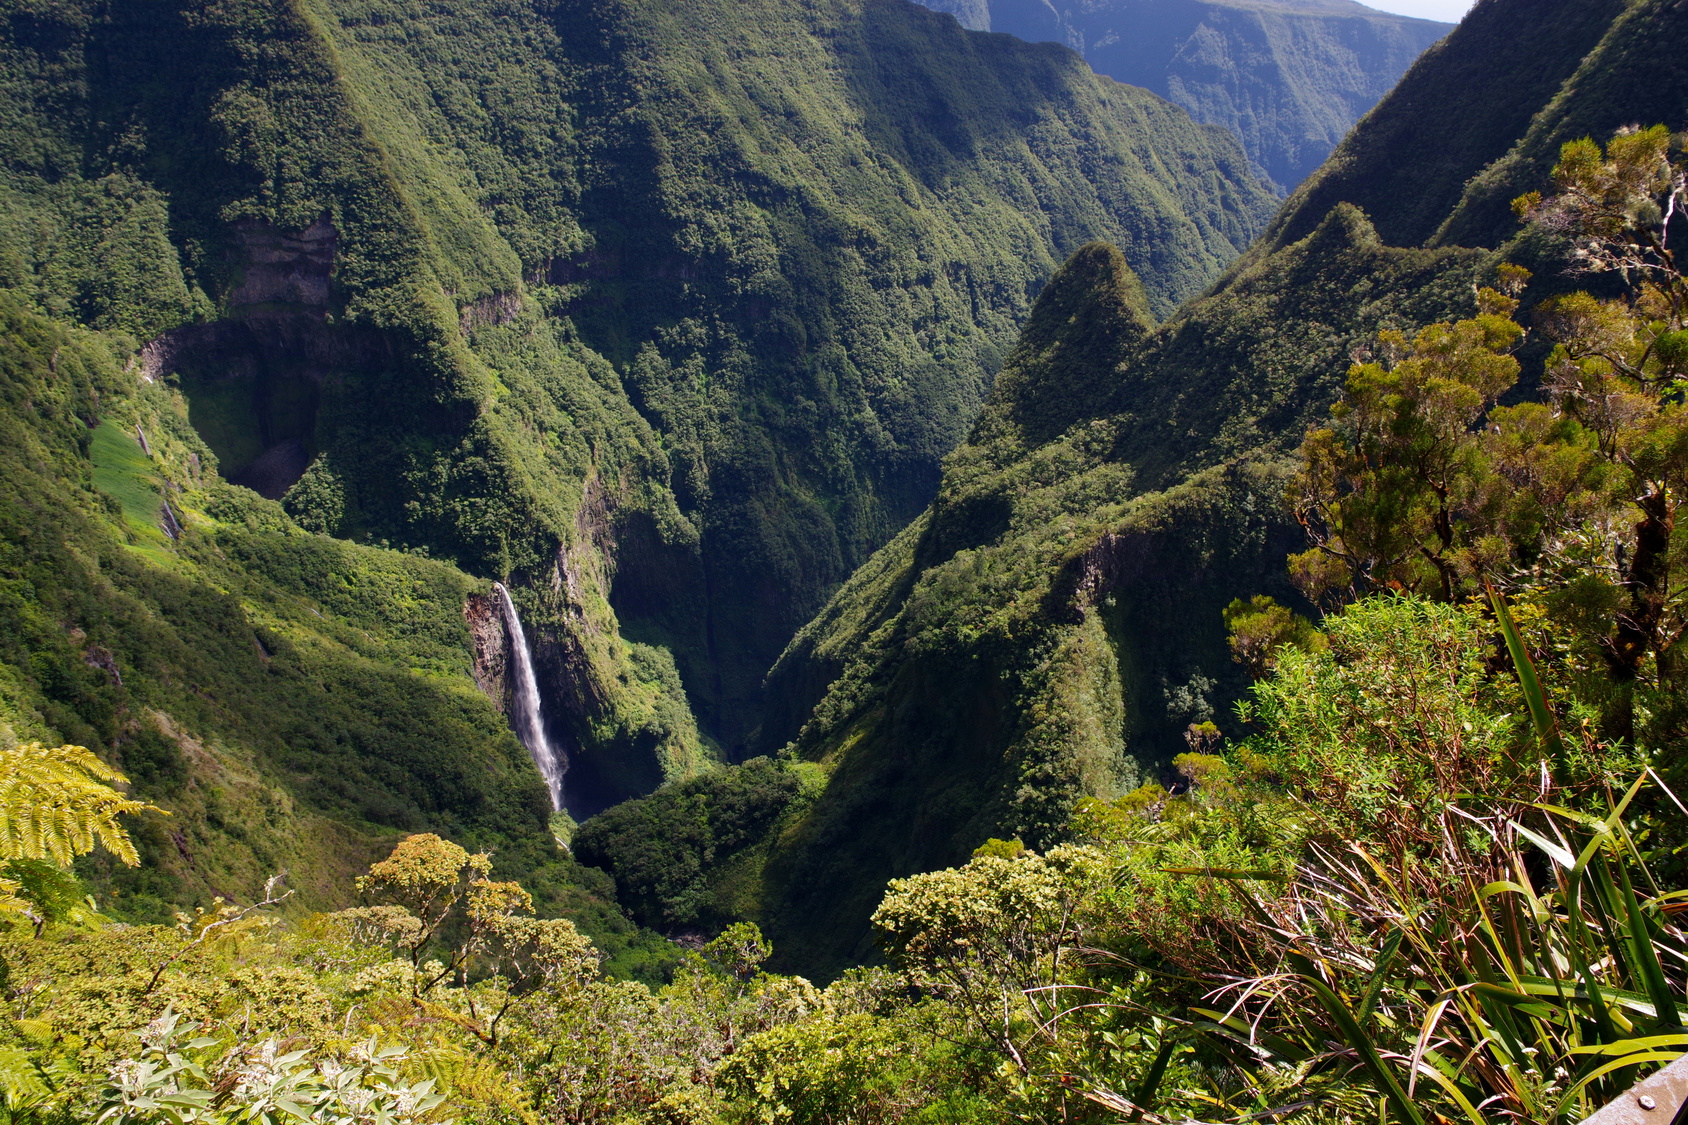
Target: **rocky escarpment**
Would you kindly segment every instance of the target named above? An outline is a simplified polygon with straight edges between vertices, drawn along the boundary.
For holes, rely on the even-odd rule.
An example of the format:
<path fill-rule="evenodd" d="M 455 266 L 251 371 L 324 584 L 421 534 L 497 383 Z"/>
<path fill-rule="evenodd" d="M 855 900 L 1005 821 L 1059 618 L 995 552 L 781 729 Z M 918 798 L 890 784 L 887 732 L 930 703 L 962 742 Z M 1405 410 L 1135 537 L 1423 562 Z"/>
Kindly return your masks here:
<path fill-rule="evenodd" d="M 473 678 L 480 690 L 507 712 L 509 707 L 509 693 L 507 679 L 509 644 L 502 613 L 495 593 L 472 594 L 464 603 L 464 618 L 470 633 Z"/>
<path fill-rule="evenodd" d="M 318 421 L 323 398 L 336 380 L 394 368 L 399 360 L 400 346 L 372 326 L 333 323 L 333 274 L 338 236 L 332 222 L 322 216 L 300 231 L 289 231 L 258 219 L 245 219 L 232 226 L 230 273 L 239 280 L 226 293 L 219 317 L 173 329 L 148 342 L 143 351 L 143 370 L 148 378 L 178 378 L 190 403 L 190 420 L 218 458 L 221 475 L 270 499 L 281 499 L 302 476 L 319 450 Z"/>

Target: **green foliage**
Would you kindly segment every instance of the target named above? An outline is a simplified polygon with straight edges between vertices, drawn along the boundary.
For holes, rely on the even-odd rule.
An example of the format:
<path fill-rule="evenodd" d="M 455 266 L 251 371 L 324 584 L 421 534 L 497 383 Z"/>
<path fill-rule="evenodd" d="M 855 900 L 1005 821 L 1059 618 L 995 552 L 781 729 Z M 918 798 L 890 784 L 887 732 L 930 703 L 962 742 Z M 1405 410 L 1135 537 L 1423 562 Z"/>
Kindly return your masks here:
<path fill-rule="evenodd" d="M 319 455 L 308 467 L 302 477 L 289 488 L 284 498 L 284 506 L 288 514 L 305 530 L 324 535 L 331 535 L 341 527 L 345 517 L 345 487 L 329 461 Z"/>
<path fill-rule="evenodd" d="M 1649 1061 L 1628 1040 L 1649 1030 L 1622 1013 L 1617 994 L 1663 997 L 1653 952 L 1636 947 L 1636 910 L 1649 909 L 1629 887 L 1648 885 L 1620 815 L 1640 783 L 1604 816 L 1575 810 L 1589 796 L 1610 793 L 1614 775 L 1632 767 L 1622 747 L 1584 747 L 1573 767 L 1556 771 L 1560 793 L 1542 804 L 1547 775 L 1517 722 L 1499 718 L 1522 710 L 1500 683 L 1487 683 L 1488 629 L 1473 612 L 1387 598 L 1357 604 L 1331 621 L 1332 650 L 1315 658 L 1288 653 L 1273 680 L 1260 686 L 1251 720 L 1264 732 L 1242 748 L 1243 765 L 1287 796 L 1311 847 L 1282 888 L 1238 890 L 1250 909 L 1210 912 L 1216 943 L 1239 942 L 1251 964 L 1283 981 L 1295 999 L 1257 1033 L 1276 1066 L 1302 1066 L 1323 1034 L 1350 1044 L 1368 1069 L 1367 1084 L 1407 1115 L 1404 1090 L 1449 1101 L 1446 1113 L 1482 1122 L 1477 1104 L 1498 1105 L 1531 1120 L 1579 1119 L 1593 1108 L 1582 1083 L 1598 1079 L 1605 1060 Z M 1402 921 L 1368 934 L 1351 922 L 1383 910 Z M 1595 964 L 1633 966 L 1635 977 L 1596 981 Z M 1259 1017 L 1235 1009 L 1214 1028 L 1221 1035 Z M 1641 940 L 1669 948 L 1679 939 L 1667 927 L 1647 929 Z M 1645 1011 L 1663 1032 L 1675 1022 L 1668 1006 Z M 1554 858 L 1543 883 L 1537 848 Z M 1185 944 L 1186 964 L 1212 956 Z M 1608 896 L 1592 909 L 1578 902 L 1586 894 Z M 1454 1057 L 1484 1062 L 1456 1068 Z M 1306 911 L 1288 926 L 1286 911 Z M 1377 740 L 1410 732 L 1397 744 Z M 1539 696 L 1533 674 L 1523 685 Z"/>
<path fill-rule="evenodd" d="M 1002 1108 L 968 1082 L 968 1058 L 947 1044 L 932 1040 L 916 1019 L 878 1017 L 874 1012 L 846 1011 L 824 1013 L 803 1022 L 773 1027 L 750 1038 L 722 1065 L 718 1080 L 729 1101 L 725 1121 L 766 1125 L 819 1122 L 863 1123 L 914 1121 L 957 1125 L 1002 1121 Z"/>
<path fill-rule="evenodd" d="M 1090 921 L 1087 916 L 1101 884 L 1100 854 L 1083 847 L 1062 847 L 1042 857 L 1033 853 L 977 856 L 964 867 L 893 880 L 872 919 L 883 946 L 894 962 L 908 970 L 916 983 L 953 1003 L 1024 1076 L 1038 1072 L 1046 1059 L 1030 1044 L 1055 1042 L 1072 1003 L 1066 963 Z"/>
<path fill-rule="evenodd" d="M 132 869 L 95 854 L 77 868 L 113 914 L 152 920 L 231 891 L 254 894 L 277 869 L 311 872 L 295 884 L 312 907 L 342 903 L 350 871 L 402 830 L 436 826 L 498 850 L 500 871 L 532 879 L 545 912 L 567 911 L 594 932 L 622 971 L 661 975 L 661 948 L 619 914 L 608 881 L 559 854 L 547 830 L 543 786 L 497 708 L 472 682 L 463 605 L 478 583 L 444 563 L 304 534 L 278 505 L 214 479 L 177 395 L 124 372 L 112 338 L 55 325 L 0 294 L 3 489 L 0 493 L 0 616 L 0 744 L 76 742 L 126 772 L 139 795 L 173 814 L 128 823 L 142 865 Z M 183 527 L 174 541 L 161 528 L 165 496 Z"/>
<path fill-rule="evenodd" d="M 974 850 L 973 857 L 978 858 L 984 857 L 1015 858 L 1027 851 L 1023 842 L 1017 839 L 1011 840 L 1004 840 L 991 838 Z"/>
<path fill-rule="evenodd" d="M 619 902 L 640 922 L 668 933 L 701 925 L 712 928 L 731 918 L 731 906 L 718 898 L 719 880 L 731 861 L 763 840 L 799 798 L 803 787 L 797 772 L 776 761 L 760 758 L 664 787 L 652 795 L 619 805 L 587 821 L 574 836 L 573 851 L 580 862 L 601 867 L 615 879 Z"/>
<path fill-rule="evenodd" d="M 273 1125 L 300 1120 L 331 1122 L 337 1125 L 402 1123 L 423 1120 L 445 1097 L 432 1091 L 433 1078 L 407 1085 L 401 1081 L 402 1049 L 383 1048 L 373 1039 L 350 1052 L 350 1065 L 334 1059 L 309 1059 L 310 1050 L 283 1052 L 276 1040 L 220 1053 L 207 1050 L 221 1045 L 216 1037 L 200 1037 L 178 1043 L 178 1019 L 171 1013 L 150 1026 L 140 1056 L 113 1069 L 114 1084 L 95 1119 L 100 1125 L 194 1125 L 233 1122 Z"/>
<path fill-rule="evenodd" d="M 128 780 L 81 746 L 46 747 L 37 742 L 28 742 L 0 752 L 0 858 L 7 860 L 51 860 L 61 866 L 101 845 L 132 867 L 140 860 L 117 817 L 157 809 L 127 798 L 106 783 L 123 784 Z"/>
<path fill-rule="evenodd" d="M 914 996 L 886 972 L 855 971 L 825 990 L 762 970 L 771 949 L 754 925 L 738 924 L 685 957 L 659 989 L 600 975 L 598 952 L 565 921 L 531 919 L 521 884 L 487 878 L 484 864 L 450 841 L 426 835 L 405 841 L 362 881 L 366 892 L 392 893 L 444 921 L 419 959 L 403 949 L 424 927 L 424 919 L 393 903 L 288 919 L 234 903 L 180 920 L 177 926 L 48 927 L 39 937 L 0 936 L 9 978 L 0 999 L 9 1014 L 0 1041 L 9 1106 L 44 1121 L 165 1122 L 322 1120 L 341 1123 L 444 1120 L 693 1123 L 1003 1122 L 1002 1088 L 988 1056 L 955 1042 L 956 1022 L 946 1007 Z"/>
<path fill-rule="evenodd" d="M 1259 1113 L 1319 1119 L 1579 1121 L 1650 1066 L 1675 1058 L 1688 1041 L 1677 1017 L 1682 933 L 1669 914 L 1680 884 L 1646 868 L 1669 851 L 1645 845 L 1653 814 L 1636 815 L 1646 776 L 1625 787 L 1637 757 L 1584 732 L 1563 771 L 1544 773 L 1521 694 L 1542 703 L 1538 680 L 1493 675 L 1493 630 L 1475 610 L 1386 595 L 1357 602 L 1326 619 L 1330 648 L 1309 653 L 1286 645 L 1241 716 L 1253 734 L 1216 755 L 1197 751 L 1178 760 L 1190 785 L 1178 796 L 1150 786 L 1110 802 L 1086 802 L 1074 826 L 1090 846 L 975 859 L 964 867 L 893 882 L 875 919 L 906 976 L 956 1003 L 966 1038 L 997 1053 L 1022 1077 L 1014 1096 L 1048 1116 L 1087 1101 L 1122 1115 L 1246 1120 Z"/>
<path fill-rule="evenodd" d="M 1399 333 L 1384 333 L 1378 347 L 1393 362 L 1356 364 L 1349 373 L 1345 395 L 1332 411 L 1337 428 L 1311 431 L 1301 445 L 1302 469 L 1291 486 L 1290 501 L 1298 521 L 1307 529 L 1315 547 L 1291 559 L 1291 572 L 1303 592 L 1316 601 L 1340 590 L 1351 596 L 1379 588 L 1434 589 L 1446 600 L 1467 592 L 1473 576 L 1493 567 L 1494 540 L 1461 534 L 1460 525 L 1528 529 L 1542 522 L 1541 507 L 1558 499 L 1518 487 L 1532 465 L 1516 471 L 1489 450 L 1509 442 L 1477 426 L 1516 380 L 1520 364 L 1510 355 L 1524 331 L 1507 316 L 1517 303 L 1492 289 L 1482 291 L 1486 311 L 1474 319 L 1425 327 L 1411 342 Z M 1550 453 L 1537 476 L 1558 484 Z"/>
<path fill-rule="evenodd" d="M 1603 712 L 1599 724 L 1612 737 L 1636 740 L 1638 718 L 1655 726 L 1640 736 L 1658 746 L 1678 736 L 1672 648 L 1681 633 L 1672 530 L 1683 487 L 1683 425 L 1674 345 L 1688 291 L 1666 239 L 1666 217 L 1683 195 L 1667 129 L 1621 131 L 1605 149 L 1588 140 L 1565 145 L 1551 196 L 1531 195 L 1519 200 L 1521 215 L 1567 239 L 1580 271 L 1621 276 L 1632 286 L 1627 296 L 1603 300 L 1583 292 L 1551 296 L 1537 304 L 1534 320 L 1555 348 L 1548 357 L 1543 402 L 1497 408 L 1519 366 L 1507 353 L 1524 331 L 1509 318 L 1518 301 L 1491 289 L 1480 292 L 1478 318 L 1425 328 L 1410 347 L 1399 335 L 1382 339 L 1395 362 L 1354 366 L 1333 429 L 1309 432 L 1290 499 L 1314 546 L 1290 562 L 1295 581 L 1311 598 L 1387 587 L 1429 591 L 1447 600 L 1473 596 L 1485 583 L 1501 583 L 1536 601 L 1558 629 L 1579 698 Z M 1531 275 L 1512 265 L 1501 282 L 1517 294 Z"/>
<path fill-rule="evenodd" d="M 1519 722 L 1494 718 L 1523 711 L 1513 691 L 1488 668 L 1490 627 L 1476 614 L 1463 608 L 1386 595 L 1357 605 L 1351 611 L 1325 619 L 1328 646 L 1317 652 L 1281 649 L 1273 677 L 1257 685 L 1238 717 L 1265 732 L 1248 742 L 1251 750 L 1269 757 L 1271 774 L 1290 792 L 1319 792 L 1319 806 L 1334 824 L 1344 824 L 1361 833 L 1385 833 L 1393 839 L 1424 841 L 1424 833 L 1433 833 L 1456 776 L 1488 796 L 1522 796 L 1539 779 Z"/>
<path fill-rule="evenodd" d="M 1268 595 L 1256 595 L 1247 600 L 1235 599 L 1224 611 L 1223 616 L 1233 657 L 1256 678 L 1262 677 L 1275 666 L 1277 649 L 1288 644 L 1307 653 L 1325 647 L 1326 639 L 1308 619 L 1280 605 Z"/>

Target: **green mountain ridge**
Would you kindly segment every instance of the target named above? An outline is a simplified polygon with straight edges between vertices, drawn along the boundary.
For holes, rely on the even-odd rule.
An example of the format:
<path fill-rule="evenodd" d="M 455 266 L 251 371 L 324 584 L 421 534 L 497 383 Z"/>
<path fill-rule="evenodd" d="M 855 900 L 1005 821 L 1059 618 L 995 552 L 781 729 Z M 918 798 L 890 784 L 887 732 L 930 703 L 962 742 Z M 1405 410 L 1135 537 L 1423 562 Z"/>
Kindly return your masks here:
<path fill-rule="evenodd" d="M 1206 285 L 1264 224 L 1271 200 L 1232 139 L 1151 94 L 1095 77 L 1067 52 L 963 32 L 951 20 L 901 0 L 526 4 L 343 0 L 124 5 L 16 0 L 0 8 L 0 275 L 19 353 L 8 416 L 24 449 L 46 423 L 30 413 L 54 378 L 54 332 L 101 358 L 73 410 L 94 444 L 66 421 L 47 460 L 18 469 L 9 512 L 5 740 L 80 741 L 143 776 L 127 747 L 194 765 L 174 809 L 185 835 L 151 838 L 141 885 L 120 869 L 98 875 L 121 908 L 147 916 L 217 894 L 247 897 L 291 854 L 334 888 L 398 832 L 435 830 L 496 851 L 552 908 L 582 911 L 612 951 L 639 945 L 599 875 L 557 856 L 536 775 L 503 723 L 507 637 L 486 595 L 491 579 L 509 583 L 531 642 L 553 736 L 570 747 L 569 803 L 580 815 L 700 772 L 750 745 L 766 667 L 833 586 L 922 507 L 1044 278 L 1072 248 L 1100 236 L 1123 244 L 1162 311 Z M 49 546 L 77 565 L 29 561 Z M 176 605 L 200 607 L 161 632 Z"/>
<path fill-rule="evenodd" d="M 1098 73 L 1149 89 L 1186 108 L 1197 120 L 1233 131 L 1264 176 L 1291 190 L 1317 169 L 1354 123 L 1384 96 L 1419 55 L 1451 30 L 1450 24 L 1389 14 L 1344 0 L 925 0 L 931 8 L 951 13 L 968 28 L 1011 34 L 1028 42 L 1055 41 L 1077 50 Z"/>
<path fill-rule="evenodd" d="M 1189 723 L 1222 720 L 1246 681 L 1226 650 L 1220 610 L 1234 598 L 1264 592 L 1298 605 L 1280 561 L 1300 535 L 1281 508 L 1286 458 L 1322 402 L 1334 395 L 1350 355 L 1386 327 L 1407 328 L 1468 305 L 1487 258 L 1472 250 L 1398 250 L 1382 246 L 1360 212 L 1342 207 L 1311 237 L 1273 256 L 1222 294 L 1196 303 L 1114 362 L 1064 371 L 1034 353 L 1016 353 L 1004 375 L 1036 395 L 993 398 L 970 442 L 954 453 L 929 517 L 874 560 L 872 586 L 853 581 L 781 657 L 769 685 L 793 695 L 836 674 L 794 735 L 793 753 L 830 769 L 830 783 L 802 824 L 787 831 L 768 862 L 765 925 L 805 971 L 829 971 L 871 954 L 863 922 L 885 878 L 957 862 L 989 837 L 1018 838 L 1037 848 L 1059 841 L 1078 797 L 1118 794 L 1186 748 L 1181 734 Z M 1066 428 L 1048 437 L 1049 400 L 1061 402 Z"/>
<path fill-rule="evenodd" d="M 1595 13 L 1569 5 L 1544 13 L 1518 1 L 1488 0 L 1380 104 L 1216 288 L 1134 343 L 1138 326 L 1087 335 L 1071 363 L 1049 345 L 1068 326 L 1119 319 L 1127 265 L 1101 247 L 1083 250 L 1046 291 L 968 441 L 950 456 L 934 506 L 854 577 L 792 644 L 770 675 L 770 691 L 785 696 L 784 727 L 768 727 L 765 746 L 823 766 L 830 780 L 799 820 L 781 827 L 764 865 L 760 921 L 801 971 L 827 973 L 871 955 L 865 920 L 885 879 L 960 862 L 989 837 L 1018 838 L 1037 848 L 1060 840 L 1078 796 L 1108 796 L 1183 751 L 1186 724 L 1226 718 L 1244 683 L 1226 648 L 1220 611 L 1231 599 L 1265 592 L 1297 606 L 1281 561 L 1302 536 L 1282 506 L 1283 462 L 1337 394 L 1353 356 L 1367 354 L 1380 331 L 1473 314 L 1475 285 L 1489 283 L 1500 248 L 1517 228 L 1482 227 L 1468 248 L 1431 237 L 1520 167 L 1538 167 L 1568 130 L 1610 131 L 1639 115 L 1681 121 L 1684 87 L 1656 57 L 1682 30 L 1677 5 L 1651 1 Z M 1434 137 L 1449 104 L 1423 93 L 1447 89 L 1480 58 L 1512 60 L 1540 93 L 1533 113 L 1480 101 L 1466 132 L 1447 136 L 1457 159 L 1422 165 L 1390 137 Z M 1527 7 L 1554 29 L 1583 35 L 1582 57 L 1562 44 L 1554 72 L 1530 43 L 1514 41 Z M 1562 288 L 1548 248 L 1524 239 L 1504 253 L 1544 269 L 1542 293 Z M 1405 174 L 1446 213 L 1422 216 L 1400 185 Z M 1374 206 L 1392 231 L 1423 232 L 1399 246 L 1369 218 Z"/>

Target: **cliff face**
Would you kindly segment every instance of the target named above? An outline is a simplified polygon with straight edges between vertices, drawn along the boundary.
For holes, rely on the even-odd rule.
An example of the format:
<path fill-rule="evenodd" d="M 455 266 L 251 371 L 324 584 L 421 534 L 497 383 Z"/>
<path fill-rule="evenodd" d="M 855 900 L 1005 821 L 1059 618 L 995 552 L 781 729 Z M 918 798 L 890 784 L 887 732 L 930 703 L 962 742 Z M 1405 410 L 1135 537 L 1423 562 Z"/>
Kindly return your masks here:
<path fill-rule="evenodd" d="M 1232 130 L 1262 173 L 1287 192 L 1316 170 L 1353 124 L 1381 99 L 1422 52 L 1450 31 L 1452 25 L 1383 13 L 1346 0 L 922 0 L 935 9 L 952 13 L 967 27 L 1011 34 L 1028 41 L 1058 41 L 1079 52 L 1097 73 L 1150 89 L 1184 107 L 1199 121 Z"/>

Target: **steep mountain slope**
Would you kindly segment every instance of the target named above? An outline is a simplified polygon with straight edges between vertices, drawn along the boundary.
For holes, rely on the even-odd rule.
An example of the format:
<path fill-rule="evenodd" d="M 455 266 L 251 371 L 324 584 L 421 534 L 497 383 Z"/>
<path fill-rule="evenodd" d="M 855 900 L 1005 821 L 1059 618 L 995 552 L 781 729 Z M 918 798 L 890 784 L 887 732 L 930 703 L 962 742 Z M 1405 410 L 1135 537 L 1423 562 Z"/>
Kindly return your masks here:
<path fill-rule="evenodd" d="M 91 859 L 84 868 L 106 909 L 130 920 L 169 922 L 173 910 L 221 895 L 247 901 L 278 872 L 307 908 L 339 906 L 348 880 L 406 832 L 433 830 L 496 852 L 500 871 L 532 881 L 544 910 L 570 915 L 599 936 L 622 971 L 639 971 L 661 947 L 618 912 L 608 880 L 569 861 L 550 836 L 548 797 L 497 706 L 476 680 L 464 604 L 479 605 L 487 585 L 442 562 L 306 533 L 275 504 L 217 479 L 214 457 L 190 427 L 181 395 L 144 377 L 122 338 L 49 321 L 0 293 L 0 697 L 0 745 L 30 740 L 83 743 L 129 774 L 133 792 L 168 811 L 131 819 L 143 865 L 134 869 Z M 496 677 L 501 658 L 479 669 Z"/>
<path fill-rule="evenodd" d="M 1542 0 L 1523 19 L 1514 5 L 1483 0 L 1469 13 L 1457 32 L 1433 47 L 1407 72 L 1391 95 L 1361 121 L 1317 173 L 1295 192 L 1251 253 L 1251 258 L 1307 236 L 1337 202 L 1348 202 L 1364 210 L 1389 245 L 1410 246 L 1426 243 L 1452 212 L 1471 178 L 1506 155 L 1530 128 L 1532 119 L 1555 99 L 1627 5 L 1620 0 Z M 1504 240 L 1515 227 L 1492 233 Z"/>
<path fill-rule="evenodd" d="M 622 126 L 590 132 L 594 183 L 581 204 L 598 246 L 554 270 L 584 288 L 572 313 L 584 338 L 629 367 L 628 389 L 672 451 L 678 502 L 700 528 L 700 550 L 677 552 L 628 529 L 613 598 L 630 634 L 674 648 L 702 719 L 730 746 L 748 738 L 767 666 L 824 595 L 919 510 L 936 484 L 938 459 L 960 439 L 1036 288 L 1065 254 L 1101 227 L 1119 228 L 1160 309 L 1168 309 L 1222 269 L 1226 248 L 1247 237 L 1264 201 L 1231 147 L 1160 100 L 1088 76 L 1066 53 L 965 34 L 917 7 L 878 0 L 794 21 L 788 3 L 586 6 L 595 22 L 565 35 L 565 43 L 603 42 L 603 53 L 584 59 L 626 78 L 595 121 L 638 120 L 657 136 L 636 142 Z M 640 276 L 658 262 L 689 277 Z"/>
<path fill-rule="evenodd" d="M 662 700 L 677 700 L 672 657 L 710 735 L 735 750 L 757 726 L 761 675 L 798 626 L 852 567 L 920 510 L 1042 280 L 1071 249 L 1096 236 L 1121 243 L 1160 311 L 1203 287 L 1263 224 L 1269 199 L 1232 140 L 1149 94 L 1094 77 L 1068 52 L 976 35 L 903 0 L 589 3 L 246 0 L 222 5 L 9 4 L 4 11 L 0 279 L 54 314 L 138 338 L 149 374 L 180 381 L 193 423 L 232 478 L 280 499 L 303 526 L 351 540 L 417 547 L 518 587 L 560 734 L 576 751 L 574 800 L 584 813 L 692 767 L 700 745 Z"/>
<path fill-rule="evenodd" d="M 829 684 L 811 712 L 795 706 L 794 754 L 831 770 L 828 786 L 801 823 L 788 827 L 766 866 L 765 925 L 807 971 L 829 971 L 870 954 L 864 924 L 886 878 L 955 862 L 989 837 L 1018 838 L 1038 848 L 1059 840 L 1079 796 L 1119 794 L 1182 750 L 1188 723 L 1224 720 L 1244 681 L 1225 647 L 1220 612 L 1231 599 L 1264 591 L 1293 604 L 1281 561 L 1299 534 L 1281 511 L 1283 457 L 1337 389 L 1350 357 L 1385 327 L 1406 328 L 1466 307 L 1485 258 L 1475 251 L 1396 250 L 1381 245 L 1361 212 L 1340 207 L 1312 237 L 1283 250 L 1220 296 L 1199 303 L 1117 358 L 1092 354 L 1071 365 L 1022 345 L 972 438 L 949 459 L 938 498 L 925 517 L 874 559 L 794 641 L 770 676 L 770 690 L 798 703 L 816 684 Z M 1081 281 L 1104 251 L 1090 249 L 1050 284 L 1112 289 Z M 1040 301 L 1027 332 L 1034 339 L 1051 308 Z"/>
<path fill-rule="evenodd" d="M 1318 167 L 1353 124 L 1384 96 L 1424 49 L 1446 35 L 1452 25 L 1388 14 L 1343 0 L 926 0 L 930 7 L 954 14 L 968 28 L 1008 33 L 1031 42 L 1054 40 L 1078 50 L 1098 73 L 1152 90 L 1186 108 L 1197 120 L 1232 130 L 1265 176 L 1291 190 Z"/>
<path fill-rule="evenodd" d="M 1503 159 L 1486 167 L 1466 188 L 1456 208 L 1438 228 L 1431 240 L 1439 244 L 1490 244 L 1505 238 L 1512 227 L 1511 201 L 1526 192 L 1537 189 L 1552 168 L 1564 143 L 1588 136 L 1605 138 L 1626 126 L 1664 122 L 1675 130 L 1688 120 L 1688 66 L 1680 50 L 1683 9 L 1680 4 L 1632 4 L 1627 7 Z"/>
<path fill-rule="evenodd" d="M 988 837 L 1019 837 L 1038 847 L 1060 838 L 1078 796 L 1110 793 L 1184 749 L 1187 723 L 1226 719 L 1241 680 L 1226 651 L 1220 610 L 1234 597 L 1267 592 L 1292 603 L 1281 560 L 1300 535 L 1282 509 L 1282 459 L 1326 410 L 1354 356 L 1373 346 L 1377 332 L 1471 313 L 1474 285 L 1492 277 L 1496 248 L 1518 228 L 1489 228 L 1473 247 L 1393 248 L 1357 203 L 1372 206 L 1417 243 L 1498 190 L 1485 185 L 1549 146 L 1537 136 L 1570 120 L 1598 130 L 1634 116 L 1682 121 L 1687 86 L 1654 56 L 1688 37 L 1688 11 L 1673 0 L 1655 0 L 1606 11 L 1603 28 L 1567 5 L 1545 12 L 1531 0 L 1486 0 L 1371 116 L 1219 287 L 1144 336 L 1124 262 L 1102 247 L 1081 251 L 1046 290 L 969 440 L 947 460 L 944 481 L 929 512 L 862 569 L 791 645 L 769 679 L 789 705 L 766 742 L 830 771 L 825 790 L 773 840 L 762 874 L 761 920 L 802 968 L 822 973 L 867 955 L 865 917 L 886 877 L 955 862 Z M 1459 160 L 1413 162 L 1457 102 L 1457 86 L 1484 58 L 1517 74 L 1483 74 L 1468 133 L 1449 138 Z M 1516 47 L 1510 38 L 1538 16 L 1581 30 L 1588 62 L 1562 58 L 1550 89 L 1538 80 L 1545 53 Z M 1510 85 L 1538 91 L 1537 115 L 1494 107 L 1486 92 Z M 1402 204 L 1408 168 L 1425 198 L 1442 200 L 1442 217 Z M 1598 100 L 1646 75 L 1662 84 L 1627 103 Z M 1549 269 L 1543 247 L 1521 243 L 1506 251 Z M 1472 159 L 1489 166 L 1467 189 Z"/>

